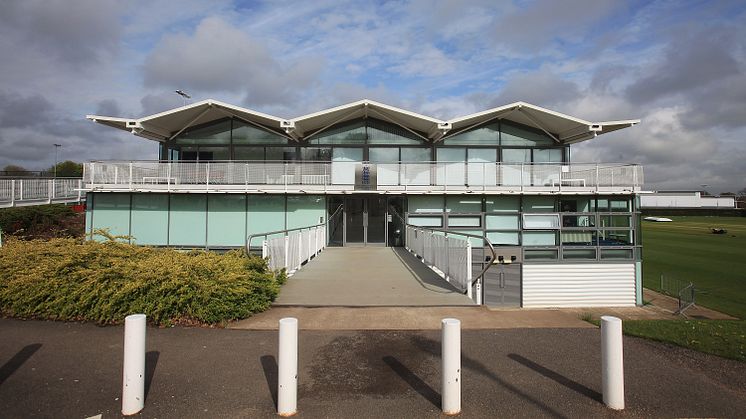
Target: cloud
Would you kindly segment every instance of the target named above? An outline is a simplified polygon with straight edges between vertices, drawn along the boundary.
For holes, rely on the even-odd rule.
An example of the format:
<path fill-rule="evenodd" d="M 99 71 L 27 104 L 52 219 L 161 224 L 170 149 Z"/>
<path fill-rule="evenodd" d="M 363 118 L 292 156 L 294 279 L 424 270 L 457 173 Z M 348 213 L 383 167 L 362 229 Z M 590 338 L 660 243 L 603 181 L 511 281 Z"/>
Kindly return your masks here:
<path fill-rule="evenodd" d="M 543 69 L 538 71 L 523 73 L 518 72 L 510 77 L 494 100 L 491 101 L 490 106 L 494 107 L 518 101 L 525 101 L 536 105 L 549 107 L 578 99 L 580 92 L 578 85 L 574 82 L 563 78 L 546 69 Z"/>
<path fill-rule="evenodd" d="M 112 0 L 54 0 L 50 1 L 32 0 L 2 2 L 0 9 L 0 35 L 15 40 L 26 48 L 31 48 L 41 54 L 53 57 L 57 63 L 77 68 L 105 59 L 110 54 L 118 49 L 121 32 L 121 27 L 117 13 L 117 4 Z"/>
<path fill-rule="evenodd" d="M 40 119 L 44 119 L 48 118 L 52 111 L 53 106 L 47 99 L 40 95 L 24 96 L 16 93 L 0 92 L 0 127 L 7 128 L 16 128 L 27 127 L 33 125 Z"/>
<path fill-rule="evenodd" d="M 277 61 L 263 44 L 220 18 L 210 17 L 200 22 L 192 35 L 182 33 L 164 36 L 148 56 L 144 65 L 144 82 L 146 87 L 180 88 L 190 92 L 245 92 L 245 103 L 256 105 L 268 105 L 291 102 L 296 90 L 308 88 L 316 79 L 320 69 L 320 60 L 288 63 Z"/>
<path fill-rule="evenodd" d="M 644 68 L 645 75 L 627 88 L 626 95 L 633 103 L 649 103 L 658 99 L 700 88 L 709 84 L 730 76 L 737 75 L 743 71 L 732 54 L 733 41 L 730 34 L 719 31 L 713 32 L 708 28 L 693 32 L 689 31 L 682 34 L 677 33 L 668 45 L 661 60 L 649 67 Z"/>
<path fill-rule="evenodd" d="M 550 0 L 529 2 L 524 8 L 519 7 L 502 15 L 494 24 L 493 38 L 495 45 L 522 54 L 541 52 L 549 49 L 557 43 L 570 42 L 578 42 L 589 32 L 593 26 L 619 8 L 623 3 L 610 0 L 567 0 L 560 2 Z"/>

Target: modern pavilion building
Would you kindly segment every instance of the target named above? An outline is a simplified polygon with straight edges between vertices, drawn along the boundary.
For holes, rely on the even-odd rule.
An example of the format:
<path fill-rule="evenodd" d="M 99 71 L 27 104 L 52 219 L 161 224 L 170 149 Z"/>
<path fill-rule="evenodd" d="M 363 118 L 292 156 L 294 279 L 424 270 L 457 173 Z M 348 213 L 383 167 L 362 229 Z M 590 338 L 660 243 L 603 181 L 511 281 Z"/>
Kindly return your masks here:
<path fill-rule="evenodd" d="M 493 244 L 503 258 L 499 278 L 491 291 L 485 283 L 485 304 L 504 306 L 545 307 L 564 306 L 629 306 L 642 304 L 638 195 L 643 183 L 642 167 L 632 164 L 570 162 L 570 145 L 637 124 L 639 120 L 592 122 L 520 102 L 449 120 L 442 120 L 368 100 L 364 100 L 288 120 L 213 100 L 204 101 L 136 119 L 89 115 L 90 120 L 158 142 L 161 154 L 153 161 L 97 161 L 86 163 L 83 183 L 87 196 L 87 229 L 108 228 L 112 234 L 131 235 L 133 243 L 158 246 L 223 249 L 245 246 L 249 235 L 326 223 L 328 246 L 404 246 L 406 224 L 480 235 Z M 472 245 L 481 252 L 484 242 L 472 239 Z M 475 258 L 481 267 L 484 251 Z"/>

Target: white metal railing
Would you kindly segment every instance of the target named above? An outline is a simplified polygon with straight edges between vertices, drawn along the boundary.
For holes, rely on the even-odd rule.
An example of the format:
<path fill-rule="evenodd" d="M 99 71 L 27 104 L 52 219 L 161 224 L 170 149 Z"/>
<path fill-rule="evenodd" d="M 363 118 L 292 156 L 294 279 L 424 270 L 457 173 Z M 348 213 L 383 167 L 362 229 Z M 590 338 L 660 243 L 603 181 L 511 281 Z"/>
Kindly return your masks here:
<path fill-rule="evenodd" d="M 322 224 L 315 226 L 301 229 L 276 237 L 265 239 L 262 243 L 262 258 L 268 258 L 269 269 L 276 270 L 285 268 L 288 274 L 291 275 L 301 268 L 303 264 L 319 254 L 326 246 L 326 224 Z"/>
<path fill-rule="evenodd" d="M 473 298 L 472 291 L 472 246 L 468 238 L 460 238 L 448 236 L 444 233 L 437 232 L 408 225 L 406 229 L 406 249 L 420 257 L 424 263 L 440 274 L 449 282 L 461 291 L 466 293 L 469 298 Z M 481 292 L 477 291 L 476 296 L 476 303 L 481 305 Z"/>
<path fill-rule="evenodd" d="M 84 187 L 88 190 L 100 189 L 119 190 L 165 190 L 170 191 L 189 190 L 296 190 L 351 190 L 356 188 L 355 172 L 365 165 L 376 174 L 376 182 L 371 184 L 374 190 L 404 191 L 409 190 L 493 190 L 507 188 L 511 190 L 589 191 L 640 190 L 644 182 L 642 166 L 610 163 L 578 164 L 543 163 L 532 164 L 443 162 L 398 163 L 266 161 L 218 161 L 210 162 L 172 161 L 95 161 L 84 164 Z"/>
<path fill-rule="evenodd" d="M 0 178 L 0 207 L 8 207 L 49 203 L 60 202 L 78 202 L 84 199 L 83 188 L 83 181 L 79 178 L 56 178 L 52 179 L 40 178 L 17 178 L 13 179 L 5 178 Z"/>

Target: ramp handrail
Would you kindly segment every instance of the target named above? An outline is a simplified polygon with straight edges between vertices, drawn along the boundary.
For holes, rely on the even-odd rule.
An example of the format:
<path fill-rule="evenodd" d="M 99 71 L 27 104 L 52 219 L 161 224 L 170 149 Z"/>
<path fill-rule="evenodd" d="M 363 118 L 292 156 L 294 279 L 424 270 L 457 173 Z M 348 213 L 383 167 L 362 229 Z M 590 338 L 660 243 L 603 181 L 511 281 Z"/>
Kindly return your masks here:
<path fill-rule="evenodd" d="M 329 219 L 334 218 L 343 206 L 339 206 L 325 222 L 313 225 L 249 235 L 246 242 L 246 252 L 250 253 L 252 240 L 258 237 L 264 237 L 262 244 L 262 258 L 269 258 L 269 266 L 273 271 L 284 267 L 290 275 L 300 269 L 303 264 L 319 254 L 326 246 L 327 242 L 326 227 Z M 278 237 L 269 238 L 274 235 L 282 235 Z"/>
<path fill-rule="evenodd" d="M 493 245 L 487 237 L 468 233 L 455 232 L 440 228 L 417 226 L 406 222 L 402 216 L 395 212 L 393 212 L 402 222 L 407 232 L 412 231 L 416 234 L 417 230 L 435 232 L 443 233 L 443 236 L 439 236 L 445 239 L 452 235 L 463 236 L 469 238 L 475 238 L 481 240 L 486 243 L 492 255 L 478 275 L 472 276 L 471 267 L 472 263 L 471 244 L 469 240 L 460 240 L 466 242 L 466 247 L 468 250 L 466 263 L 469 283 L 467 285 L 466 289 L 461 292 L 472 298 L 472 290 L 476 285 L 476 300 L 477 304 L 482 304 L 482 292 L 483 294 L 481 279 L 497 258 L 497 253 Z M 423 262 L 429 263 L 443 273 L 445 278 L 448 279 L 450 267 L 450 256 L 439 255 L 438 260 L 425 260 L 428 258 L 425 254 L 424 248 L 421 248 L 419 254 L 415 251 L 414 253 L 423 258 Z M 405 246 L 408 250 L 412 251 L 410 244 L 410 235 L 407 233 Z M 450 251 L 449 246 L 443 246 L 447 253 Z M 438 264 L 431 262 L 439 262 Z"/>

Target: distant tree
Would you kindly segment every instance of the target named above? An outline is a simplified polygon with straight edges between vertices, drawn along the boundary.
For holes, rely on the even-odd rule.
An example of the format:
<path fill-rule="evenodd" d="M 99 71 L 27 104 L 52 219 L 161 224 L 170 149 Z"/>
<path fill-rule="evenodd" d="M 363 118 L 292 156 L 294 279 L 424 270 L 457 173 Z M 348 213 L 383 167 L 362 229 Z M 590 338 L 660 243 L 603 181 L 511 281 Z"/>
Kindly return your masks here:
<path fill-rule="evenodd" d="M 58 177 L 81 177 L 83 172 L 83 165 L 69 160 L 65 161 L 57 164 L 57 169 L 56 173 Z M 55 166 L 53 166 L 45 170 L 45 175 L 54 175 L 55 171 Z"/>
<path fill-rule="evenodd" d="M 21 166 L 10 164 L 12 165 L 6 165 L 2 170 L 2 175 L 7 176 L 25 177 L 34 176 L 34 173 L 28 170 Z"/>
<path fill-rule="evenodd" d="M 719 195 L 721 196 L 737 196 L 737 194 L 733 192 L 724 192 Z"/>

